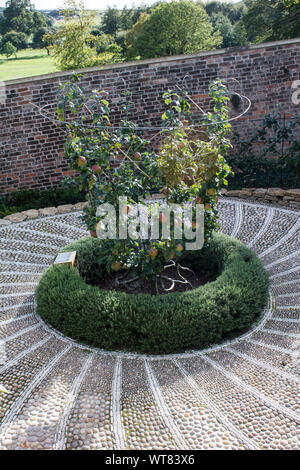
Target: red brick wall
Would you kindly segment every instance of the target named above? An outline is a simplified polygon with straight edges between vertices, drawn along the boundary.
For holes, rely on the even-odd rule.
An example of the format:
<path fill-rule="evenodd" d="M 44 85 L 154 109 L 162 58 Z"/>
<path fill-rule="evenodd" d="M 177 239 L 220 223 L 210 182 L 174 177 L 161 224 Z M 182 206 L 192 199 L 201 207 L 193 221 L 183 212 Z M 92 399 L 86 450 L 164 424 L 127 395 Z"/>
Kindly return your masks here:
<path fill-rule="evenodd" d="M 108 90 L 110 98 L 116 98 L 122 87 L 121 78 L 125 79 L 128 90 L 133 92 L 136 116 L 141 123 L 150 122 L 159 126 L 163 106 L 161 95 L 168 88 L 174 89 L 177 84 L 181 85 L 183 77 L 188 74 L 189 78 L 186 82 L 189 91 L 200 103 L 207 94 L 209 82 L 216 77 L 225 78 L 233 77 L 239 80 L 239 87 L 235 90 L 249 97 L 252 102 L 252 108 L 242 122 L 233 125 L 246 133 L 250 132 L 253 125 L 249 120 L 259 118 L 274 108 L 275 104 L 281 102 L 286 115 L 292 115 L 300 108 L 291 101 L 291 85 L 294 80 L 300 79 L 299 61 L 300 55 L 300 39 L 260 45 L 255 47 L 206 52 L 194 55 L 173 57 L 103 67 L 83 70 L 82 87 L 92 90 L 96 88 Z M 4 82 L 0 88 L 0 195 L 26 188 L 46 188 L 59 185 L 64 175 L 68 174 L 67 162 L 63 158 L 64 131 L 45 119 L 31 103 L 40 106 L 56 101 L 55 94 L 60 82 L 70 79 L 70 73 L 62 73 Z M 116 122 L 119 117 L 118 110 L 114 108 L 113 112 Z"/>

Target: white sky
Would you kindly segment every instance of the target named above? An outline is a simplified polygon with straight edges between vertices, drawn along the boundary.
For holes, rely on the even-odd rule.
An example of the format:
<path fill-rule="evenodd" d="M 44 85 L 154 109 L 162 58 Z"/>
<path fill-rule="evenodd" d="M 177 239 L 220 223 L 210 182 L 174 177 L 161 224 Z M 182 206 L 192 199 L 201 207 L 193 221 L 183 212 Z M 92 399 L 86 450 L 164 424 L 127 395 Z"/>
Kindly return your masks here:
<path fill-rule="evenodd" d="M 125 6 L 130 7 L 134 5 L 137 6 L 144 4 L 150 5 L 156 2 L 156 0 L 134 0 L 136 1 L 130 0 L 85 0 L 85 3 L 88 8 L 98 10 L 103 10 L 107 8 L 105 7 L 111 6 L 115 6 L 119 8 L 123 8 Z M 63 4 L 63 0 L 32 0 L 32 4 L 38 9 L 42 10 L 42 9 L 46 10 L 57 9 Z M 235 3 L 241 0 L 220 0 L 229 3 Z M 7 0 L 0 0 L 0 7 L 4 7 Z"/>

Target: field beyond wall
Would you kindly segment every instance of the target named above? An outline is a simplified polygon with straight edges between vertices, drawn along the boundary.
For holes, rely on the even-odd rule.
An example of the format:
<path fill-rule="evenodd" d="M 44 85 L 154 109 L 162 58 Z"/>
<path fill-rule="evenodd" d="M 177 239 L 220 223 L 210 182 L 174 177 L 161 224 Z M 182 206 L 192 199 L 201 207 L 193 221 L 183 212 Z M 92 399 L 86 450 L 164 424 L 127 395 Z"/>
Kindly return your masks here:
<path fill-rule="evenodd" d="M 57 70 L 52 57 L 47 55 L 47 51 L 44 49 L 25 49 L 17 53 L 17 58 L 13 57 L 7 58 L 3 55 L 0 55 L 0 81 L 8 80 L 51 73 L 57 71 Z"/>

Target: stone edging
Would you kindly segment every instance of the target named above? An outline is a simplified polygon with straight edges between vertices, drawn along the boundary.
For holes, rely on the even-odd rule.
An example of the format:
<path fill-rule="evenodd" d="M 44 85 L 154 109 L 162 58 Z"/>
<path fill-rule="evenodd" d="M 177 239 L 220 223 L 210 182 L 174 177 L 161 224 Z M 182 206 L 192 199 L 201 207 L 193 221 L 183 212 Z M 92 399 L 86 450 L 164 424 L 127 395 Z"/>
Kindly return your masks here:
<path fill-rule="evenodd" d="M 292 189 L 284 190 L 280 188 L 271 188 L 267 189 L 263 188 L 244 188 L 241 190 L 230 190 L 222 189 L 220 194 L 224 197 L 247 199 L 255 200 L 262 203 L 276 203 L 282 206 L 293 209 L 300 210 L 300 189 Z M 80 203 L 62 205 L 55 207 L 48 207 L 40 209 L 32 209 L 21 212 L 11 214 L 0 219 L 0 226 L 5 226 L 14 223 L 22 222 L 29 219 L 34 219 L 41 217 L 52 216 L 81 210 L 89 203 L 85 202 L 78 202 Z M 160 199 L 165 196 L 162 194 L 155 194 L 149 199 Z"/>
<path fill-rule="evenodd" d="M 287 207 L 293 209 L 300 209 L 300 189 L 289 189 L 285 190 L 280 188 L 244 188 L 241 190 L 230 190 L 222 189 L 221 193 L 223 197 L 230 197 L 255 200 L 259 202 L 266 203 L 276 203 L 282 206 Z"/>
<path fill-rule="evenodd" d="M 28 219 L 35 219 L 42 216 L 52 216 L 60 214 L 68 213 L 74 211 L 80 211 L 89 203 L 85 202 L 78 202 L 80 203 L 62 205 L 55 207 L 48 207 L 40 209 L 32 209 L 21 212 L 11 214 L 0 219 L 0 226 L 9 225 L 13 223 L 23 222 Z"/>

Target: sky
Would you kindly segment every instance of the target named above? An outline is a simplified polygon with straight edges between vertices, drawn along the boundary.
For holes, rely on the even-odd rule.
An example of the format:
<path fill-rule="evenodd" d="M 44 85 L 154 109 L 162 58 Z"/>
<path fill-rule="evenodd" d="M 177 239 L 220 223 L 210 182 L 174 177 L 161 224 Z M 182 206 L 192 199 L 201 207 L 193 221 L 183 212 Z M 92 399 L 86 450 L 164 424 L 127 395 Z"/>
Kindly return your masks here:
<path fill-rule="evenodd" d="M 145 4 L 149 5 L 154 3 L 158 0 L 144 0 L 146 1 L 138 0 L 134 0 L 136 1 L 130 0 L 85 0 L 85 3 L 88 8 L 98 10 L 103 10 L 107 8 L 105 7 L 111 6 L 115 6 L 122 9 L 125 5 L 130 8 L 133 5 L 138 6 L 142 4 Z M 57 9 L 63 4 L 63 0 L 32 0 L 32 4 L 36 7 L 36 9 L 42 10 L 42 9 L 46 10 Z M 220 0 L 229 3 L 234 3 L 241 0 Z M 0 7 L 4 7 L 7 0 L 0 0 Z"/>

